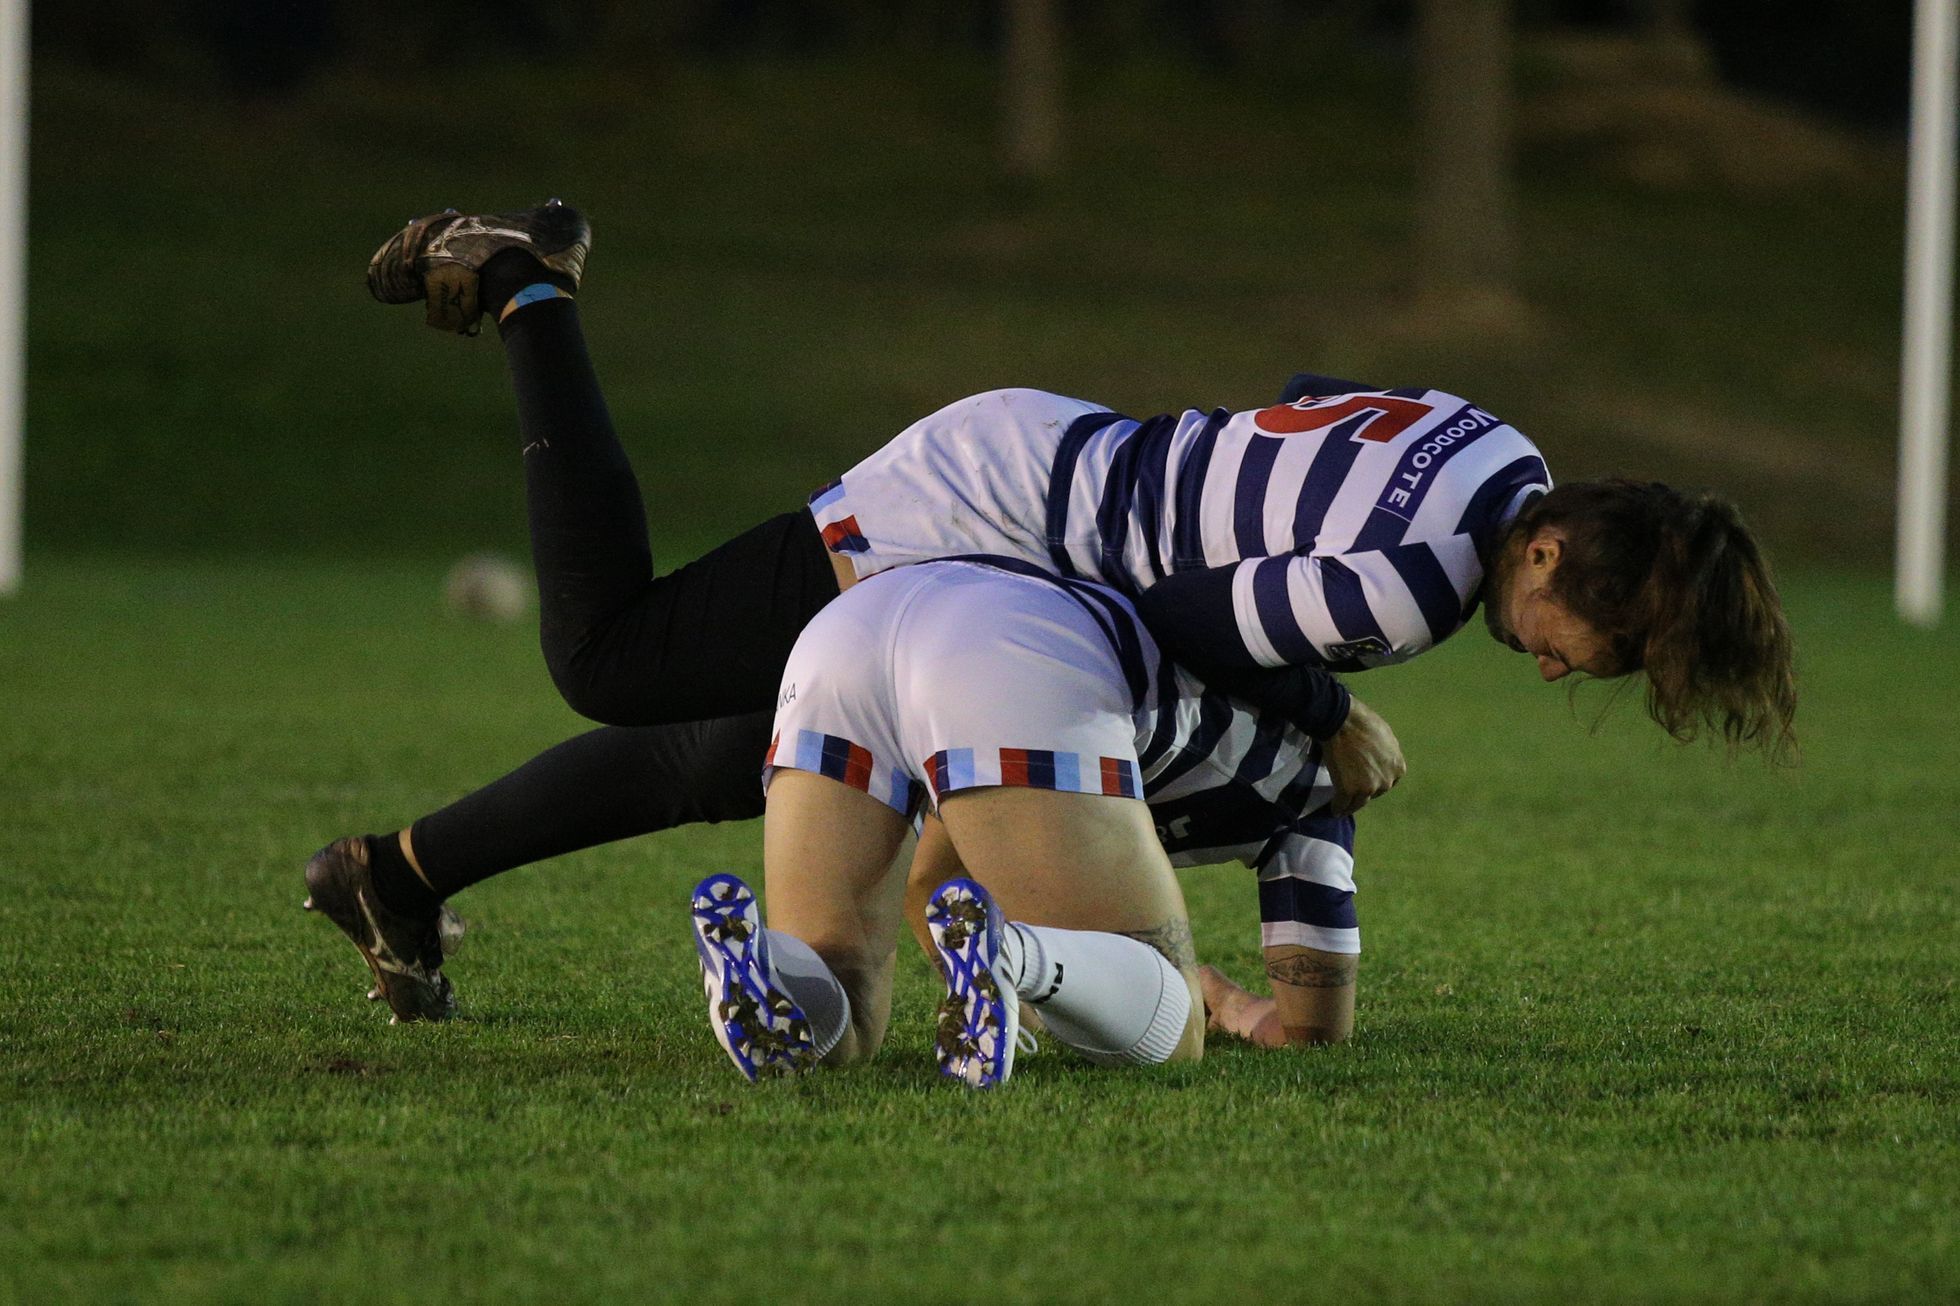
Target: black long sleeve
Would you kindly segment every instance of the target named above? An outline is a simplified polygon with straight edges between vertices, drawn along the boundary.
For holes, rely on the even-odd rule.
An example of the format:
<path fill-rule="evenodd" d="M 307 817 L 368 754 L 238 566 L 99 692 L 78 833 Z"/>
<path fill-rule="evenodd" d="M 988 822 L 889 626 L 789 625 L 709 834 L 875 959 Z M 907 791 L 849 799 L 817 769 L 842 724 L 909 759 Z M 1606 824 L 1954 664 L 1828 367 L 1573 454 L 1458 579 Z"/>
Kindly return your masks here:
<path fill-rule="evenodd" d="M 1294 666 L 1271 668 L 1256 664 L 1237 636 L 1238 626 L 1232 602 L 1232 567 L 1173 574 L 1140 594 L 1135 601 L 1137 611 L 1163 652 L 1209 685 L 1257 709 L 1279 714 L 1319 741 L 1331 738 L 1346 722 L 1351 702 L 1349 690 L 1323 667 Z"/>

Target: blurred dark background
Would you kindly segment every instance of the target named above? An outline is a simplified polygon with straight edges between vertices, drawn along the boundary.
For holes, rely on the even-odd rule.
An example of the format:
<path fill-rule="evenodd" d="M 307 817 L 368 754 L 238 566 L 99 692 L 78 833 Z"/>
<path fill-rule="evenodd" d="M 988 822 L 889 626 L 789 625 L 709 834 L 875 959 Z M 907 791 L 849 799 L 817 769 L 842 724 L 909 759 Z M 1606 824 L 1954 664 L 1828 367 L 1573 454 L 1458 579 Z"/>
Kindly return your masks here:
<path fill-rule="evenodd" d="M 346 63 L 395 68 L 453 69 L 460 63 L 508 60 L 555 64 L 600 60 L 651 70 L 666 61 L 745 56 L 818 58 L 874 49 L 895 55 L 998 54 L 1011 19 L 1000 0 L 960 3 L 926 0 L 666 0 L 655 6 L 620 0 L 434 0 L 410 7 L 378 0 L 102 0 L 87 6 L 46 6 L 35 16 L 38 52 L 125 73 L 169 76 L 201 62 L 233 95 L 286 95 L 319 70 Z M 1728 84 L 1852 121 L 1893 125 L 1903 117 L 1911 32 L 1910 4 L 1843 0 L 1515 0 L 1505 8 L 1520 29 L 1665 34 L 1700 41 Z M 1389 45 L 1408 39 L 1419 0 L 1055 0 L 1051 6 L 1071 45 L 1106 57 L 1184 60 L 1222 73 L 1286 63 L 1297 40 L 1325 35 L 1327 21 L 1341 22 L 1351 36 Z"/>
<path fill-rule="evenodd" d="M 84 552 L 433 554 L 523 544 L 513 421 L 494 342 L 445 339 L 364 296 L 365 258 L 404 219 L 439 207 L 516 208 L 557 193 L 589 210 L 598 231 L 584 308 L 596 356 L 666 547 L 683 551 L 793 502 L 918 416 L 973 390 L 1026 383 L 1132 410 L 1263 403 L 1296 368 L 1455 390 L 1531 433 L 1564 479 L 1614 471 L 1713 486 L 1739 499 L 1781 557 L 1871 566 L 1889 556 L 1910 6 L 1905 0 L 1146 0 L 757 0 L 246 3 L 242 0 L 101 0 L 34 12 L 28 523 L 31 549 Z"/>

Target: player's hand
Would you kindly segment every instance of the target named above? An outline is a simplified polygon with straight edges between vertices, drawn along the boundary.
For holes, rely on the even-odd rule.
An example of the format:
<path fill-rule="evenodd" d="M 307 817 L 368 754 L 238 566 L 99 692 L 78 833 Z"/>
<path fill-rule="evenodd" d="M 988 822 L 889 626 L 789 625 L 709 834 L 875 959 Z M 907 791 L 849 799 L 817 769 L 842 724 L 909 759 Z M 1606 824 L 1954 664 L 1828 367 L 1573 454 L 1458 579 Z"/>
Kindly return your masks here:
<path fill-rule="evenodd" d="M 1274 999 L 1258 997 L 1234 982 L 1215 967 L 1207 964 L 1199 967 L 1200 986 L 1206 1009 L 1206 1032 L 1227 1035 L 1256 1043 L 1262 1046 L 1276 1046 L 1285 1040 L 1274 1018 L 1275 1004 Z"/>
<path fill-rule="evenodd" d="M 1207 964 L 1199 966 L 1200 987 L 1205 1005 L 1208 1031 L 1238 1035 L 1242 1028 L 1240 1021 L 1246 1007 L 1256 1000 L 1253 995 L 1230 979 L 1214 966 Z"/>
<path fill-rule="evenodd" d="M 1407 767 L 1399 743 L 1387 721 L 1356 697 L 1352 699 L 1348 718 L 1338 732 L 1324 744 L 1323 755 L 1335 792 L 1329 808 L 1334 816 L 1346 816 L 1362 809 L 1368 802 L 1387 793 L 1404 777 Z"/>

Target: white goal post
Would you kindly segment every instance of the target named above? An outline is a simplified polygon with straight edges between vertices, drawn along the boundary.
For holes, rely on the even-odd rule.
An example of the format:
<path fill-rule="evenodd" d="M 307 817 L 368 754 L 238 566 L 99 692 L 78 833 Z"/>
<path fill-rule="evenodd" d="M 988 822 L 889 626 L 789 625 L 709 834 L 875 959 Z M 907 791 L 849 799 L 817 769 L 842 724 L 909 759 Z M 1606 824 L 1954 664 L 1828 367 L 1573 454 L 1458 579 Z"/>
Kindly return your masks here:
<path fill-rule="evenodd" d="M 26 230 L 29 38 L 28 0 L 0 0 L 0 595 L 13 593 L 20 585 L 22 565 L 23 434 L 25 374 Z"/>
<path fill-rule="evenodd" d="M 1896 603 L 1901 618 L 1929 628 L 1939 621 L 1944 581 L 1955 220 L 1956 39 L 1960 28 L 1960 0 L 1916 0 L 1908 179 L 1897 535 Z"/>

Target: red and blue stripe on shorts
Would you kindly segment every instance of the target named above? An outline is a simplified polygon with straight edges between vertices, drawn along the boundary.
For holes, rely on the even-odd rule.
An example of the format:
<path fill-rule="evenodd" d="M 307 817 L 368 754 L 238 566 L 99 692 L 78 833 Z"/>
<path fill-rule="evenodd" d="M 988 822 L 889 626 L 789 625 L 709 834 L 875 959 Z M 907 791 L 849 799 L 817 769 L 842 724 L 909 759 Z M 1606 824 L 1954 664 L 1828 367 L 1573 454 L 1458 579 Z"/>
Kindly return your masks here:
<path fill-rule="evenodd" d="M 825 522 L 826 510 L 835 508 L 844 501 L 844 488 L 840 478 L 822 487 L 810 496 L 809 508 L 819 520 L 822 540 L 828 551 L 840 554 L 864 553 L 871 549 L 868 540 L 863 534 L 853 513 Z"/>
<path fill-rule="evenodd" d="M 961 789 L 994 784 L 1141 799 L 1142 789 L 1135 760 L 1033 749 L 1003 748 L 997 750 L 998 775 L 983 774 L 973 749 L 942 749 L 923 763 L 936 799 Z"/>
<path fill-rule="evenodd" d="M 821 774 L 872 795 L 909 818 L 916 812 L 923 795 L 921 785 L 895 769 L 879 767 L 870 751 L 845 738 L 806 729 L 797 731 L 791 752 L 783 753 L 781 735 L 773 739 L 764 759 L 764 768 L 779 766 Z"/>

